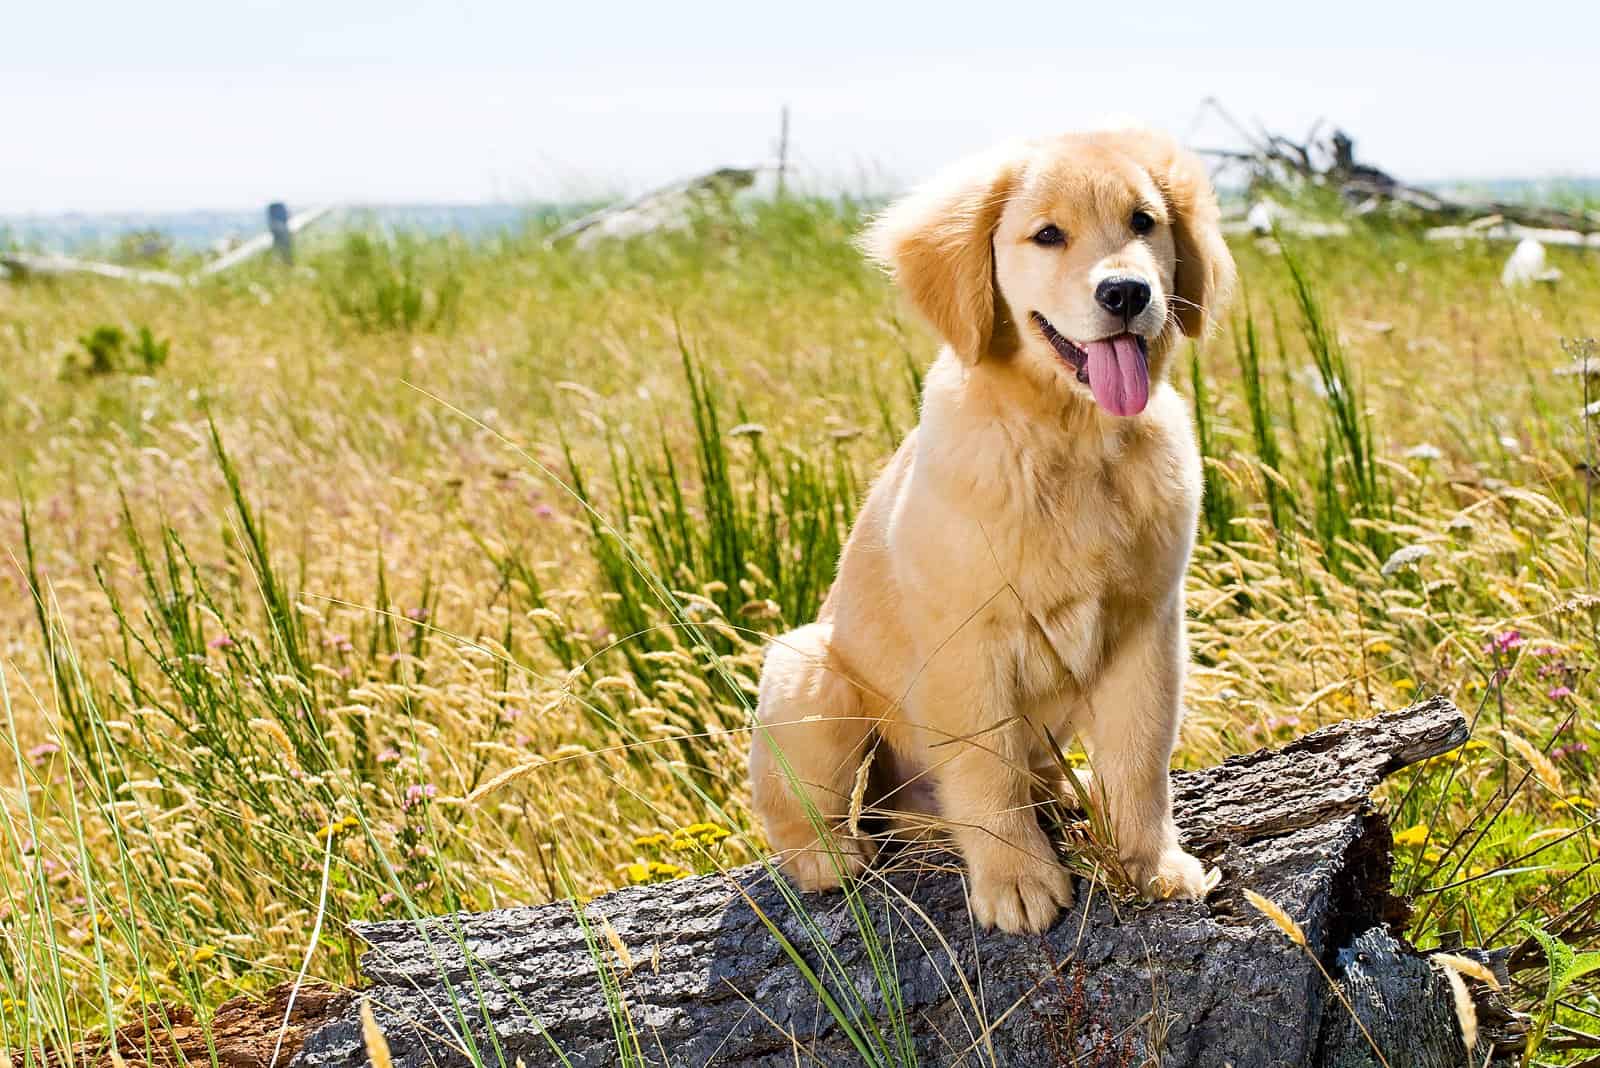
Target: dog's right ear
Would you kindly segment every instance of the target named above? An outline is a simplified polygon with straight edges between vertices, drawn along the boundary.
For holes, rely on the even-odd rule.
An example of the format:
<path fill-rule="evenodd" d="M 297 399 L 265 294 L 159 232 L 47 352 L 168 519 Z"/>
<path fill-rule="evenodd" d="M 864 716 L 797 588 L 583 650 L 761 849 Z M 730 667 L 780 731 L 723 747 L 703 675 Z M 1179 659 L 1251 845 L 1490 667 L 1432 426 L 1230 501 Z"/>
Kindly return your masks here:
<path fill-rule="evenodd" d="M 995 284 L 992 239 L 1001 214 L 1026 164 L 1021 146 L 1010 146 L 964 160 L 889 207 L 870 227 L 860 243 L 868 256 L 887 269 L 915 306 L 966 363 L 975 363 L 990 350 L 999 300 Z"/>

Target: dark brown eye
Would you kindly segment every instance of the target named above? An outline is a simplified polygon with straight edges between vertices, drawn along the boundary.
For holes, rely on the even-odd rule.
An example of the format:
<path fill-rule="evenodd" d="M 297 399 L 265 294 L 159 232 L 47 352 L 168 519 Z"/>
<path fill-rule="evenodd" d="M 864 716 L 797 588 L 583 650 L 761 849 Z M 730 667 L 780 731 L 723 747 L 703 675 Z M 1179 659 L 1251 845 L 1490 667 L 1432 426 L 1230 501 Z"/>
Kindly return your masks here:
<path fill-rule="evenodd" d="M 1066 236 L 1063 231 L 1053 224 L 1047 224 L 1035 233 L 1031 239 L 1035 244 L 1042 246 L 1060 246 L 1066 244 Z"/>
<path fill-rule="evenodd" d="M 1152 215 L 1142 210 L 1135 210 L 1130 219 L 1130 226 L 1135 233 L 1141 235 L 1147 234 L 1155 227 L 1155 221 Z"/>

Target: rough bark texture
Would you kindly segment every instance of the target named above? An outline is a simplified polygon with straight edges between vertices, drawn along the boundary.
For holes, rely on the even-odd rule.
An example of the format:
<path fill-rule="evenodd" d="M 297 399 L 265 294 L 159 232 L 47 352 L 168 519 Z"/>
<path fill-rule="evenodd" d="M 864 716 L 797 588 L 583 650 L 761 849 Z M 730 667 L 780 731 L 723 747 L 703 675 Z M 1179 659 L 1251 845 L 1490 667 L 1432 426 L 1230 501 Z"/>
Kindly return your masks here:
<path fill-rule="evenodd" d="M 838 892 L 806 897 L 802 916 L 762 867 L 623 890 L 588 903 L 582 925 L 571 903 L 360 926 L 370 996 L 399 1068 L 471 1064 L 598 1066 L 619 1063 L 618 1027 L 630 1031 L 646 1064 L 763 1066 L 885 1064 L 1028 1066 L 1137 1063 L 1156 1055 L 1165 1066 L 1366 1065 L 1372 1050 L 1311 959 L 1243 900 L 1247 887 L 1276 902 L 1300 923 L 1312 951 L 1351 989 L 1351 1001 L 1393 1065 L 1463 1064 L 1466 1053 L 1442 975 L 1382 928 L 1405 911 L 1389 890 L 1390 831 L 1369 796 L 1386 773 L 1461 745 L 1467 728 L 1450 702 L 1436 698 L 1400 712 L 1326 728 L 1282 748 L 1231 759 L 1219 767 L 1174 775 L 1176 808 L 1186 847 L 1223 871 L 1220 887 L 1203 903 L 1173 902 L 1130 908 L 1080 882 L 1078 905 L 1041 939 L 975 931 L 968 916 L 959 865 L 951 861 L 881 874 L 861 883 L 861 900 L 895 972 L 899 1011 L 886 1010 L 863 931 Z M 367 1060 L 353 1008 L 307 1037 L 296 1068 L 354 1068 Z M 852 1027 L 828 1011 L 771 929 L 768 920 L 824 982 Z M 597 956 L 618 983 L 627 1021 L 607 1009 Z M 631 972 L 612 947 L 606 923 L 626 946 Z"/>
<path fill-rule="evenodd" d="M 239 997 L 220 1006 L 207 1028 L 188 1009 L 152 1010 L 144 1021 L 131 1023 L 117 1030 L 117 1051 L 122 1064 L 169 1068 L 215 1064 L 221 1068 L 270 1068 L 275 1052 L 280 1066 L 302 1047 L 306 1034 L 354 1007 L 350 993 L 309 983 L 297 991 L 286 983 L 259 997 Z M 104 1035 L 78 1042 L 70 1050 L 50 1051 L 40 1059 L 49 1068 L 122 1068 L 110 1054 Z M 12 1063 L 22 1065 L 26 1058 L 13 1053 Z"/>

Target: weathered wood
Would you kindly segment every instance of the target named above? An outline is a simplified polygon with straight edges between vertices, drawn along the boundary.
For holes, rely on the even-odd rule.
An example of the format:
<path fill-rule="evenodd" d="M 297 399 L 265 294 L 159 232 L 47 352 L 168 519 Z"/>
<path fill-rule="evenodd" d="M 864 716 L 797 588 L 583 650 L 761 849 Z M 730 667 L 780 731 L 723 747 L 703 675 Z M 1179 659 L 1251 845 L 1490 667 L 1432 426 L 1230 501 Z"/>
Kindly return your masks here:
<path fill-rule="evenodd" d="M 151 1068 L 181 1068 L 188 1065 L 209 1068 L 266 1068 L 285 1064 L 301 1046 L 308 1031 L 324 1025 L 353 1006 L 350 993 L 311 983 L 297 990 L 285 983 L 260 997 L 239 997 L 220 1006 L 207 1025 L 202 1023 L 189 1008 L 150 1008 L 144 1020 L 121 1026 L 116 1033 L 117 1058 L 112 1057 L 104 1036 L 90 1037 L 65 1050 L 50 1050 L 33 1063 L 52 1068 L 119 1068 L 142 1065 Z M 25 1064 L 25 1057 L 13 1055 L 13 1064 Z"/>
<path fill-rule="evenodd" d="M 288 265 L 293 263 L 293 236 L 289 226 L 290 216 L 287 206 L 282 202 L 273 202 L 267 206 L 267 217 L 268 231 L 271 237 L 274 251 L 281 262 Z"/>
<path fill-rule="evenodd" d="M 1342 962 L 1361 1007 L 1401 1022 L 1385 1032 L 1389 1065 L 1438 1064 L 1426 1050 L 1412 1058 L 1412 1035 L 1440 1036 L 1460 1064 L 1466 1052 L 1424 959 L 1390 939 L 1382 928 L 1406 913 L 1389 888 L 1391 838 L 1369 797 L 1385 774 L 1461 745 L 1467 727 L 1449 701 L 1436 698 L 1398 713 L 1331 726 L 1276 750 L 1234 758 L 1215 768 L 1174 775 L 1176 808 L 1186 847 L 1223 870 L 1223 882 L 1206 902 L 1129 907 L 1080 882 L 1079 904 L 1042 939 L 973 930 L 959 865 L 949 858 L 893 861 L 859 885 L 880 946 L 892 947 L 900 1014 L 886 1011 L 861 929 L 837 892 L 804 898 L 806 917 L 791 909 L 773 876 L 760 866 L 611 893 L 584 906 L 587 936 L 571 903 L 357 927 L 370 946 L 361 963 L 378 1017 L 399 1068 L 472 1062 L 537 1065 L 587 1066 L 618 1063 L 615 1022 L 602 995 L 597 956 L 619 980 L 628 1020 L 647 1064 L 765 1066 L 865 1064 L 858 1046 L 823 1006 L 768 926 L 768 920 L 824 980 L 838 1003 L 855 1012 L 857 1036 L 881 1035 L 884 1063 L 1016 1066 L 1134 1062 L 1157 1055 L 1163 1065 L 1351 1065 L 1363 1063 L 1338 1021 L 1347 1015 L 1312 960 L 1243 900 L 1250 888 L 1279 904 L 1303 926 L 1310 949 L 1340 975 L 1341 952 L 1367 953 Z M 354 1068 L 366 1059 L 353 1009 L 310 1034 L 295 1063 L 300 1068 Z M 1388 1001 L 1398 976 L 1430 996 Z M 626 947 L 631 972 L 610 945 L 607 924 Z M 1377 967 L 1371 949 L 1380 945 L 1394 961 Z"/>
<path fill-rule="evenodd" d="M 202 278 L 225 271 L 274 247 L 274 233 L 269 230 L 247 240 L 220 257 L 202 266 L 195 274 L 195 278 Z M 335 210 L 333 206 L 323 206 L 292 214 L 285 223 L 287 231 L 290 235 L 296 234 L 326 217 Z"/>
<path fill-rule="evenodd" d="M 710 172 L 669 184 L 615 204 L 599 208 L 561 226 L 545 240 L 546 247 L 551 247 L 601 226 L 611 226 L 625 236 L 660 228 L 686 217 L 686 211 L 696 198 L 706 195 L 728 195 L 754 183 L 757 167 L 722 167 Z"/>
<path fill-rule="evenodd" d="M 186 284 L 185 278 L 172 272 L 142 268 L 132 268 L 104 262 L 87 260 L 63 255 L 13 251 L 0 253 L 0 262 L 9 272 L 22 277 L 37 276 L 54 276 L 83 273 L 127 281 L 176 287 Z"/>

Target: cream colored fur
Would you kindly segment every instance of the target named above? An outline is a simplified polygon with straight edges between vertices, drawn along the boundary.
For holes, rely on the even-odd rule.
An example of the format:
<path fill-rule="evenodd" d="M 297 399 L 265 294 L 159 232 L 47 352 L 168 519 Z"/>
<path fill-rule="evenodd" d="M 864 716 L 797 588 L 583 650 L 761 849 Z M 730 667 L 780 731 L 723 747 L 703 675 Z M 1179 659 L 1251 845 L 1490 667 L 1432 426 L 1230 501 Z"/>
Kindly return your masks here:
<path fill-rule="evenodd" d="M 872 844 L 843 826 L 857 769 L 872 746 L 896 780 L 880 789 L 890 806 L 919 793 L 901 784 L 923 784 L 969 866 L 973 912 L 981 923 L 1015 932 L 1044 930 L 1072 897 L 1071 883 L 1034 815 L 1032 789 L 1052 763 L 1047 733 L 1063 745 L 1075 732 L 1085 744 L 1126 868 L 1150 894 L 1194 897 L 1204 894 L 1203 866 L 1178 846 L 1167 774 L 1181 716 L 1180 694 L 1186 662 L 1182 582 L 1196 527 L 1202 469 L 1185 404 L 1164 377 L 1180 335 L 1201 336 L 1231 282 L 1234 264 L 1220 235 L 1215 197 L 1200 162 L 1160 134 L 1127 130 L 1063 136 L 1007 147 L 965 163 L 893 206 L 871 227 L 865 245 L 946 341 L 926 378 L 921 418 L 870 490 L 818 619 L 774 641 L 764 667 L 751 766 L 755 806 L 788 873 L 804 889 L 826 887 L 871 861 Z M 1029 318 L 1035 311 L 1079 343 L 1131 329 L 1148 340 L 1151 390 L 1146 410 L 1128 419 L 1106 414 Z M 1149 307 L 1126 325 L 1095 303 L 1094 286 L 1109 274 L 1141 276 L 1153 289 Z M 1066 245 L 1042 246 L 1032 238 L 1048 222 L 1067 234 Z M 1136 209 L 1152 215 L 1155 228 L 1142 236 L 1129 227 Z M 819 844 L 812 812 L 831 829 L 836 855 Z"/>

